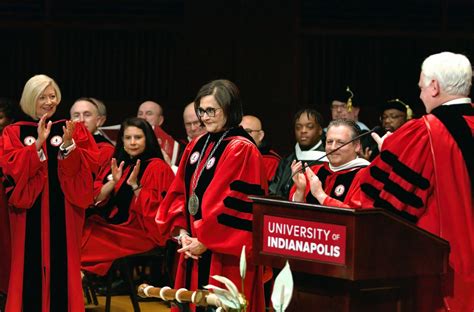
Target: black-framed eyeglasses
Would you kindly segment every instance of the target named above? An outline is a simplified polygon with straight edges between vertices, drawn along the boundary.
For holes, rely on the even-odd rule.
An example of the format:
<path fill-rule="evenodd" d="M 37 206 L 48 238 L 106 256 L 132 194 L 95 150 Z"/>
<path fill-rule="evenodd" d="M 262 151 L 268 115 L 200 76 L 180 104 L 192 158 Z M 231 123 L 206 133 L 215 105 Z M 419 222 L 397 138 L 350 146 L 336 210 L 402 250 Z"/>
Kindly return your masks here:
<path fill-rule="evenodd" d="M 258 132 L 262 131 L 262 129 L 258 130 L 256 130 L 248 128 L 244 128 L 245 131 L 249 134 L 253 133 L 254 132 Z"/>
<path fill-rule="evenodd" d="M 217 108 L 209 107 L 205 109 L 198 107 L 196 111 L 199 117 L 204 117 L 205 114 L 209 115 L 207 116 L 210 117 L 215 117 L 216 111 L 221 109 L 223 108 Z"/>

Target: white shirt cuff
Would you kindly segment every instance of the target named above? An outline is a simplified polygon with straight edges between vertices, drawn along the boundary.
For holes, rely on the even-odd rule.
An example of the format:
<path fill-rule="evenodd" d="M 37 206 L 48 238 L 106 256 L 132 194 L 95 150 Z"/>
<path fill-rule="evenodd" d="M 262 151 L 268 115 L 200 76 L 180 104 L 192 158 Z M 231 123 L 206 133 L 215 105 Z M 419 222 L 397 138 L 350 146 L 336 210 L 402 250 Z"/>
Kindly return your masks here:
<path fill-rule="evenodd" d="M 60 150 L 60 158 L 63 159 L 67 157 L 76 147 L 76 145 L 74 139 L 72 139 L 72 144 L 67 147 L 64 147 L 64 143 L 61 144 L 59 148 Z"/>
<path fill-rule="evenodd" d="M 41 162 L 43 162 L 47 160 L 47 159 L 43 150 L 44 149 L 40 149 L 38 152 L 37 150 L 38 156 Z"/>

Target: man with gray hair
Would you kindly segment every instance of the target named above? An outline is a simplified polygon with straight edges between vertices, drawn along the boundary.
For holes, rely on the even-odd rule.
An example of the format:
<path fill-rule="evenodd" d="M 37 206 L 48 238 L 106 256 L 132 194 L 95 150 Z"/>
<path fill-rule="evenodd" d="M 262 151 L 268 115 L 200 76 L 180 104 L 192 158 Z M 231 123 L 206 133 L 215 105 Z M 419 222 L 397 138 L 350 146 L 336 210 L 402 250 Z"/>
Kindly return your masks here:
<path fill-rule="evenodd" d="M 470 62 L 464 55 L 446 52 L 429 56 L 422 65 L 419 81 L 420 95 L 428 114 L 407 122 L 392 135 L 381 137 L 373 135 L 381 148 L 381 153 L 372 163 L 362 178 L 362 206 L 382 207 L 392 211 L 413 222 L 420 227 L 450 242 L 449 270 L 441 289 L 435 287 L 429 288 L 424 285 L 418 288 L 416 311 L 424 310 L 434 311 L 443 307 L 449 311 L 474 311 L 474 186 L 473 182 L 474 176 L 474 107 L 468 97 L 471 89 L 472 69 Z M 419 300 L 427 297 L 431 293 L 438 293 L 437 300 Z"/>
<path fill-rule="evenodd" d="M 360 208 L 360 176 L 363 171 L 370 163 L 363 158 L 357 157 L 361 149 L 361 142 L 357 138 L 360 134 L 360 130 L 355 121 L 347 119 L 337 119 L 329 122 L 326 138 L 325 151 L 329 161 L 322 164 L 314 164 L 310 167 L 304 162 L 293 160 L 291 167 L 294 184 L 290 192 L 290 200 L 294 201 L 305 202 L 328 206 L 348 208 Z"/>
<path fill-rule="evenodd" d="M 206 133 L 206 129 L 198 118 L 194 106 L 194 102 L 190 102 L 185 108 L 183 112 L 183 120 L 185 129 L 187 136 L 187 141 L 184 143 L 186 144 L 195 138 L 205 133 Z"/>

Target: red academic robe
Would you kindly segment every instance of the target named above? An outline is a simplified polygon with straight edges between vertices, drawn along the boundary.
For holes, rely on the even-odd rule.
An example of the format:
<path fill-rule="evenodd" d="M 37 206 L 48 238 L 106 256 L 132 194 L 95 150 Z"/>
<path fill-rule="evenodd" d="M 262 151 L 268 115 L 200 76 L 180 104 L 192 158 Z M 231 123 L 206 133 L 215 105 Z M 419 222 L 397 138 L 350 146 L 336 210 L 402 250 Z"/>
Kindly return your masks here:
<path fill-rule="evenodd" d="M 449 241 L 451 249 L 449 263 L 452 271 L 444 286 L 444 304 L 447 311 L 474 311 L 474 212 L 473 187 L 474 143 L 473 139 L 474 127 L 474 109 L 470 104 L 459 105 L 441 106 L 419 119 L 408 122 L 384 141 L 381 154 L 372 163 L 362 178 L 362 205 L 386 208 L 414 222 L 420 227 Z"/>
<path fill-rule="evenodd" d="M 96 179 L 94 183 L 94 196 L 97 197 L 103 184 L 101 184 L 106 174 L 110 173 L 111 164 L 111 160 L 113 156 L 115 149 L 114 145 L 108 140 L 104 136 L 97 134 L 93 136 L 99 150 L 99 167 Z"/>
<path fill-rule="evenodd" d="M 7 293 L 8 287 L 9 278 L 10 270 L 11 250 L 10 237 L 10 230 L 7 198 L 5 192 L 3 184 L 3 170 L 1 175 L 0 190 L 0 248 L 1 252 L 0 261 L 0 292 Z M 2 152 L 3 140 L 0 135 L 0 153 Z M 4 166 L 0 163 L 0 169 Z M 1 162 L 1 154 L 0 156 L 0 160 Z"/>
<path fill-rule="evenodd" d="M 73 136 L 76 148 L 65 157 L 58 149 L 62 141 L 64 121 L 57 121 L 52 124 L 50 135 L 42 147 L 46 160 L 41 162 L 34 144 L 37 136 L 37 122 L 18 122 L 5 128 L 3 134 L 4 141 L 2 162 L 5 176 L 8 184 L 6 189 L 8 197 L 12 244 L 12 256 L 11 275 L 16 278 L 10 278 L 6 311 L 13 312 L 22 311 L 83 311 L 84 305 L 80 272 L 80 247 L 85 209 L 93 202 L 93 176 L 97 168 L 98 150 L 91 135 L 82 124 L 77 122 Z"/>
<path fill-rule="evenodd" d="M 157 226 L 163 234 L 168 236 L 178 227 L 187 229 L 192 237 L 196 237 L 208 250 L 199 261 L 184 259 L 184 254 L 180 256 L 175 284 L 175 288 L 183 287 L 193 290 L 200 288 L 208 283 L 225 287 L 209 276 L 220 275 L 229 278 L 240 288 L 241 283 L 239 264 L 242 246 L 246 245 L 247 273 L 245 280 L 245 296 L 249 302 L 248 312 L 264 311 L 262 267 L 250 265 L 252 252 L 252 206 L 248 198 L 249 195 L 264 195 L 267 191 L 267 182 L 265 170 L 261 155 L 244 130 L 240 128 L 231 129 L 208 162 L 206 160 L 222 133 L 210 134 L 209 143 L 204 152 L 203 159 L 197 168 L 198 159 L 207 138 L 207 134 L 189 143 L 184 153 L 175 179 L 157 214 Z M 207 163 L 198 181 L 195 191 L 200 200 L 198 212 L 193 216 L 188 213 L 187 203 L 192 189 L 191 182 L 193 174 L 196 170 L 200 171 Z M 191 269 L 191 280 L 186 279 L 186 268 Z"/>
<path fill-rule="evenodd" d="M 138 197 L 134 195 L 130 186 L 125 183 L 134 165 L 126 166 L 121 179 L 115 186 L 115 194 L 127 193 L 131 195 L 126 203 L 128 210 L 126 221 L 118 224 L 113 224 L 99 216 L 95 215 L 87 219 L 83 237 L 81 260 L 82 268 L 87 271 L 102 275 L 106 274 L 114 260 L 123 257 L 148 251 L 157 246 L 163 239 L 156 239 L 157 231 L 155 221 L 156 214 L 159 206 L 174 178 L 174 174 L 169 166 L 162 159 L 154 158 L 141 163 L 139 178 L 141 189 Z M 127 201 L 126 194 L 119 198 L 123 201 Z"/>
<path fill-rule="evenodd" d="M 364 167 L 357 166 L 335 172 L 331 170 L 328 163 L 310 166 L 314 173 L 318 176 L 322 183 L 322 187 L 328 196 L 326 198 L 323 203 L 319 203 L 317 199 L 310 193 L 310 184 L 307 178 L 307 181 L 305 193 L 305 202 L 324 205 L 325 206 L 348 208 L 361 208 L 360 193 L 360 178 Z M 292 199 L 296 190 L 295 184 L 290 191 L 289 199 Z"/>
<path fill-rule="evenodd" d="M 281 158 L 276 152 L 272 150 L 269 150 L 265 152 L 262 151 L 262 155 L 266 173 L 267 175 L 267 181 L 272 181 L 278 167 L 279 161 L 280 163 Z"/>
<path fill-rule="evenodd" d="M 179 158 L 182 153 L 180 149 L 182 148 L 181 144 L 177 141 L 170 135 L 164 131 L 161 127 L 156 125 L 153 128 L 159 144 L 163 152 L 169 157 L 170 165 L 175 166 L 179 163 Z"/>
<path fill-rule="evenodd" d="M 10 233 L 9 216 L 7 206 L 7 199 L 5 193 L 4 187 L 0 183 L 0 249 L 2 254 L 0 257 L 0 292 L 7 293 L 9 280 L 10 268 L 11 252 L 10 237 Z"/>

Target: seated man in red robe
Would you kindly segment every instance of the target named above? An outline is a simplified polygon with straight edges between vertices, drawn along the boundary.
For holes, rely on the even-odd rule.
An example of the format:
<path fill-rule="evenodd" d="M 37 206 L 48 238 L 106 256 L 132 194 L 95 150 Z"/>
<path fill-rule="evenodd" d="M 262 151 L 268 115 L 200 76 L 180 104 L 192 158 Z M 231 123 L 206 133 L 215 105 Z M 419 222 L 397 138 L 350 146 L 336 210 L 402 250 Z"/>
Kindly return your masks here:
<path fill-rule="evenodd" d="M 342 147 L 342 145 L 357 137 L 360 130 L 353 120 L 338 119 L 330 122 L 327 132 L 326 139 L 326 152 L 329 163 L 319 164 L 310 167 L 306 166 L 303 171 L 303 162 L 293 161 L 291 166 L 294 185 L 290 192 L 290 199 L 294 201 L 308 202 L 323 205 L 350 208 L 357 208 L 361 206 L 360 201 L 360 179 L 361 169 L 369 165 L 369 162 L 362 158 L 358 158 L 358 153 L 361 148 L 360 140 L 357 140 Z"/>
<path fill-rule="evenodd" d="M 76 121 L 83 123 L 87 129 L 93 136 L 99 150 L 99 170 L 94 185 L 94 196 L 98 196 L 103 183 L 101 183 L 105 176 L 110 170 L 110 164 L 114 151 L 114 145 L 109 139 L 100 132 L 99 128 L 105 123 L 106 117 L 106 107 L 102 102 L 94 98 L 82 97 L 75 101 L 70 110 L 70 119 Z M 90 215 L 90 208 L 85 214 Z"/>

